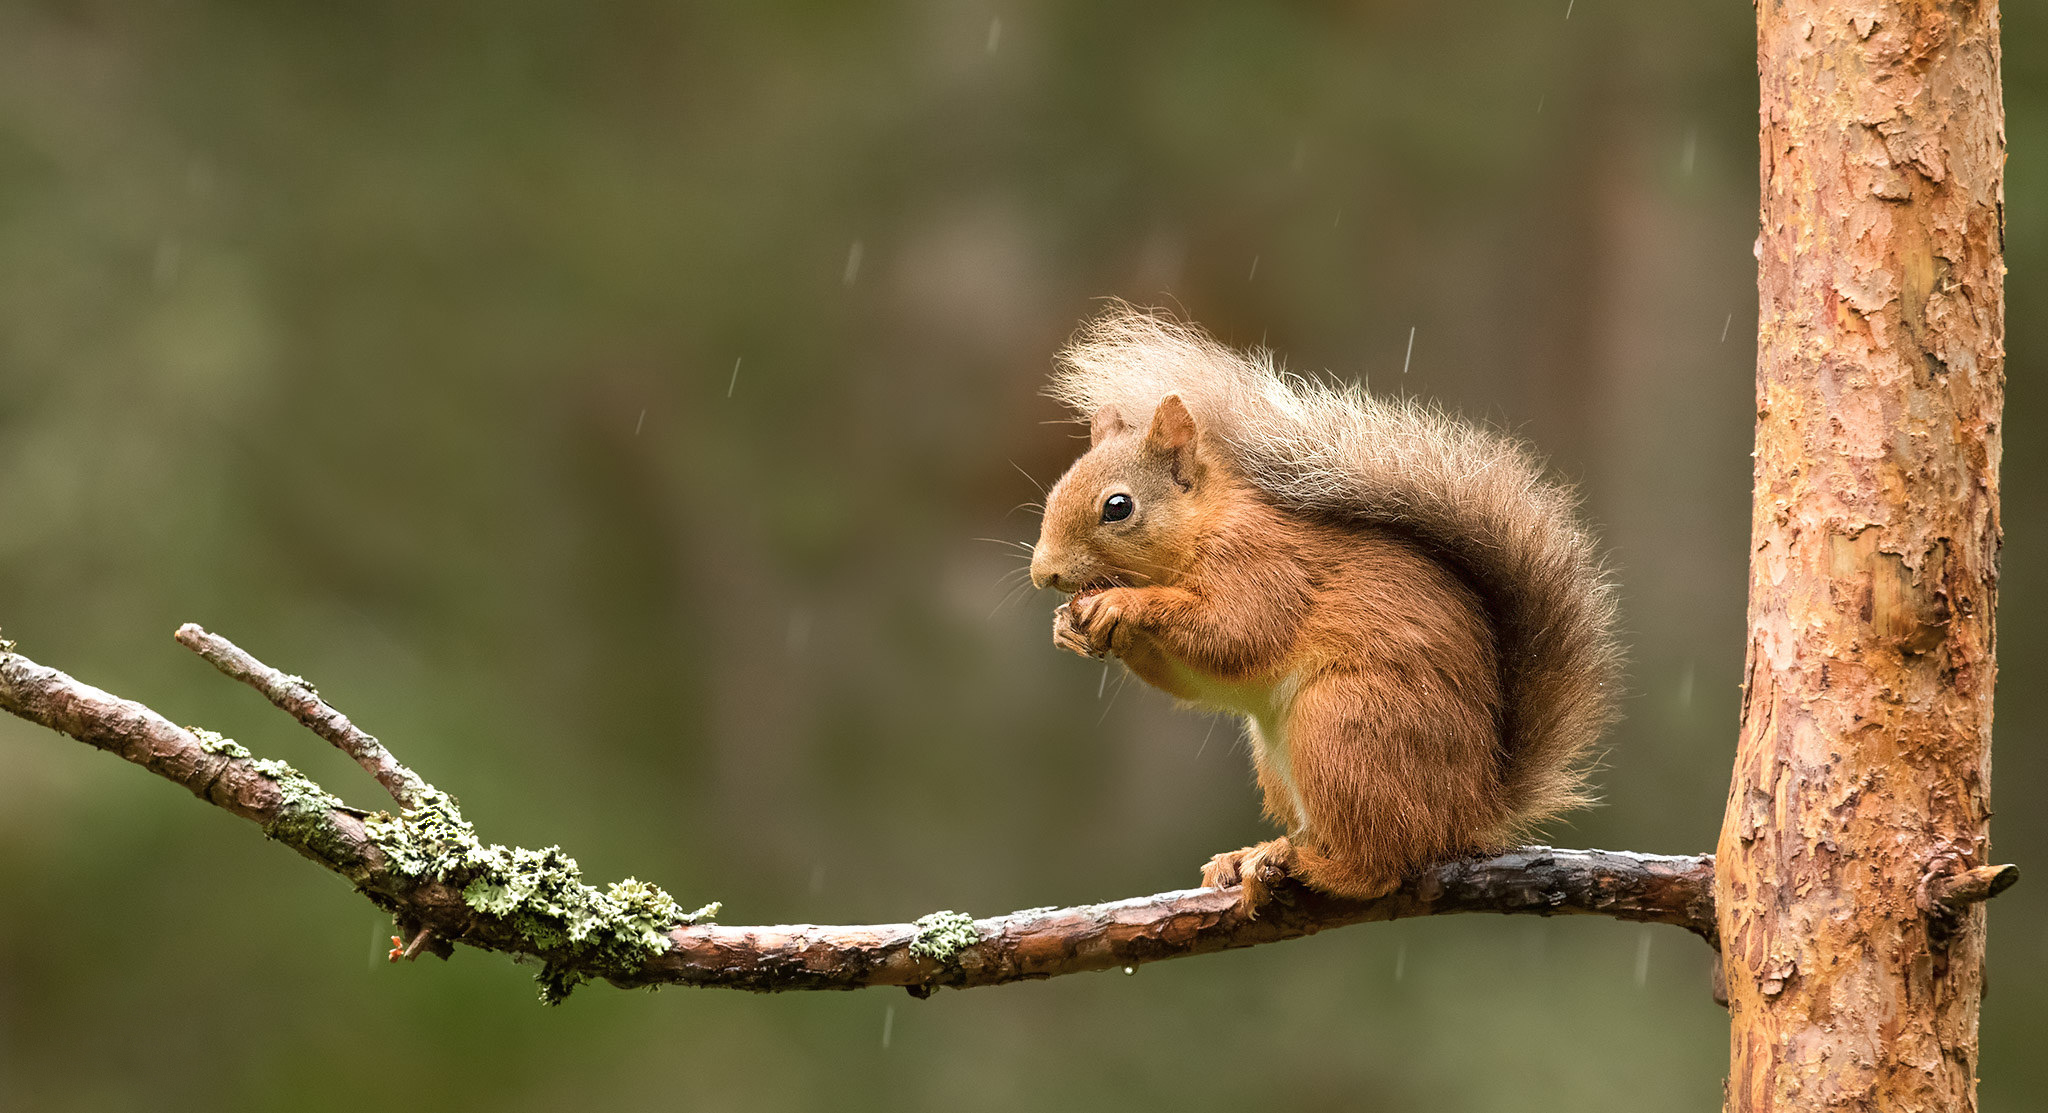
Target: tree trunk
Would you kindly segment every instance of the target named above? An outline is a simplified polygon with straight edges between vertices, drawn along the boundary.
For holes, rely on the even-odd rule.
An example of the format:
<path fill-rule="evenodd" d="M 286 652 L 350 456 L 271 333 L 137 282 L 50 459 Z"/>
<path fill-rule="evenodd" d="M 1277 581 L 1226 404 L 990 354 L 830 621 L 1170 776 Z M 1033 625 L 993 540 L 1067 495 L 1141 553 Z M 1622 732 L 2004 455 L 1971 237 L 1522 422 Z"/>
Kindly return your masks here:
<path fill-rule="evenodd" d="M 1730 1110 L 1972 1110 L 1984 932 L 1984 905 L 1945 902 L 1956 872 L 1986 865 L 2003 360 L 2002 174 L 2004 150 L 1996 2 L 1759 0 L 1761 143 L 1760 319 L 1749 642 L 1741 738 L 1719 849 L 1717 901 L 1731 1024 Z"/>

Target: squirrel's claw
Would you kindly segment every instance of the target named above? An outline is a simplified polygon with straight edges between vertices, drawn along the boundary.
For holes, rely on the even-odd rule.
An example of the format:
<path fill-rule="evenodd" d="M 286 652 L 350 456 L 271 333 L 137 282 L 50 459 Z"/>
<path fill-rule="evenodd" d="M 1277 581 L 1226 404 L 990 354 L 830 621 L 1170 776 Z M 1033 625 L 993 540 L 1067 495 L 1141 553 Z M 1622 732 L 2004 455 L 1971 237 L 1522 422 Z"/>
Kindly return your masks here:
<path fill-rule="evenodd" d="M 1202 887 L 1219 889 L 1238 884 L 1241 878 L 1239 859 L 1248 851 L 1241 850 L 1219 853 L 1211 857 L 1201 870 Z"/>

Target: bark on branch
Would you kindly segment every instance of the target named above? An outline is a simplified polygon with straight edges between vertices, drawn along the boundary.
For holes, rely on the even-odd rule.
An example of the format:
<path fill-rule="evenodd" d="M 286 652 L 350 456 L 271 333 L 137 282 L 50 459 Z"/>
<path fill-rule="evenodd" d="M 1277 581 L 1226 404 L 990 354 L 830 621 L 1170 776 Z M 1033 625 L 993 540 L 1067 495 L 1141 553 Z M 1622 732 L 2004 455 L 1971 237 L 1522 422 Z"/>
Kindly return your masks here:
<path fill-rule="evenodd" d="M 1292 885 L 1251 920 L 1237 910 L 1238 888 L 1185 890 L 1089 906 L 1028 910 L 994 918 L 958 922 L 960 947 L 943 962 L 933 957 L 929 937 L 948 926 L 930 922 L 855 927 L 699 925 L 673 932 L 674 948 L 648 962 L 638 981 L 730 986 L 758 990 L 859 988 L 878 985 L 904 986 L 920 997 L 936 987 L 964 988 L 1115 968 L 1296 938 L 1349 924 L 1462 912 L 1605 915 L 1627 920 L 1674 924 L 1712 941 L 1712 856 L 1671 856 L 1530 846 L 1491 858 L 1455 861 L 1435 867 L 1391 895 L 1371 901 L 1346 900 Z"/>
<path fill-rule="evenodd" d="M 1923 883 L 1923 892 L 1927 898 L 1925 911 L 1954 917 L 1961 916 L 1971 904 L 1985 901 L 2012 886 L 2019 878 L 2019 869 L 2015 864 L 1974 867 L 1954 873 L 1931 874 Z"/>
<path fill-rule="evenodd" d="M 623 986 L 681 984 L 767 991 L 901 986 L 922 997 L 938 987 L 970 987 L 1114 968 L 1291 939 L 1347 924 L 1459 912 L 1597 915 L 1678 926 L 1714 942 L 1713 858 L 1525 847 L 1493 858 L 1445 862 L 1379 900 L 1354 901 L 1287 886 L 1252 919 L 1237 910 L 1237 889 L 1179 891 L 1097 905 L 1029 910 L 981 920 L 938 912 L 915 923 L 833 927 L 807 925 L 744 927 L 695 922 L 658 889 L 629 880 L 601 892 L 581 884 L 574 862 L 556 848 L 535 851 L 480 844 L 447 795 L 422 782 L 297 678 L 277 672 L 218 636 L 187 625 L 178 638 L 353 755 L 408 807 L 402 819 L 351 808 L 285 763 L 256 758 L 240 745 L 206 730 L 179 727 L 159 714 L 28 659 L 0 640 L 0 709 L 116 754 L 188 789 L 202 799 L 262 826 L 268 835 L 345 878 L 398 920 L 402 937 L 445 957 L 456 943 L 542 960 L 544 997 L 557 1001 L 580 981 L 601 977 Z"/>

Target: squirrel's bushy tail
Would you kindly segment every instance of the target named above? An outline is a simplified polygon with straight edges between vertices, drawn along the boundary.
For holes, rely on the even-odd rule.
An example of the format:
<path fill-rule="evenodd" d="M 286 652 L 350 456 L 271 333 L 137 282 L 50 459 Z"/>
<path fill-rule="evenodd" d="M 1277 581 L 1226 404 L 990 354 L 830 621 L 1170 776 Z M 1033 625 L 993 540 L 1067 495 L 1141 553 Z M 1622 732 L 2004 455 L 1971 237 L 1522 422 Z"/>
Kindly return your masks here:
<path fill-rule="evenodd" d="M 1088 324 L 1063 353 L 1051 393 L 1086 417 L 1110 403 L 1141 428 L 1164 395 L 1178 392 L 1202 428 L 1225 444 L 1249 480 L 1283 506 L 1319 516 L 1383 526 L 1411 537 L 1456 571 L 1480 595 L 1495 628 L 1503 675 L 1503 781 L 1514 818 L 1496 837 L 1510 842 L 1547 817 L 1588 802 L 1584 765 L 1587 752 L 1615 717 L 1622 657 L 1614 633 L 1614 592 L 1577 513 L 1577 498 L 1568 487 L 1545 480 L 1540 462 L 1516 439 L 1471 425 L 1423 402 L 1380 398 L 1280 371 L 1268 351 L 1236 352 L 1192 327 L 1121 304 Z"/>

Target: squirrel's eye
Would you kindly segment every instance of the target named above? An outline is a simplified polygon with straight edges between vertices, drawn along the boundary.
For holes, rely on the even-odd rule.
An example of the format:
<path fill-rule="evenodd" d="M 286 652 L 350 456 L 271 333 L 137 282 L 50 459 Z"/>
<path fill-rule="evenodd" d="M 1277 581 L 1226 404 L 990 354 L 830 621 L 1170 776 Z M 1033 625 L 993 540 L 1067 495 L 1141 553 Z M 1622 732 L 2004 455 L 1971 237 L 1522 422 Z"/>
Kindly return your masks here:
<path fill-rule="evenodd" d="M 1108 496 L 1103 505 L 1101 519 L 1105 523 L 1121 521 L 1130 517 L 1136 506 L 1130 495 L 1119 493 Z"/>

